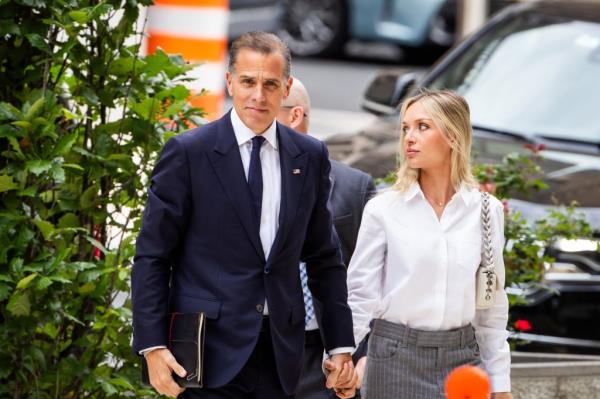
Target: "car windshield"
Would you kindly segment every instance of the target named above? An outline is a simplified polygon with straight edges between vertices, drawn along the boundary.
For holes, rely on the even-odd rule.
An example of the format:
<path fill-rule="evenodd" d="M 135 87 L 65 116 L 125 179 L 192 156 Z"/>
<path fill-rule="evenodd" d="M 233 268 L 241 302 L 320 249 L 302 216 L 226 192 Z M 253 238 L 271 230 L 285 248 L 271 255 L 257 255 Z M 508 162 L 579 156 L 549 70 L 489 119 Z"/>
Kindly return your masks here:
<path fill-rule="evenodd" d="M 474 43 L 438 76 L 426 86 L 439 89 L 443 88 L 455 90 L 464 96 L 471 106 L 472 122 L 476 127 L 513 133 L 526 136 L 541 136 L 551 139 L 563 139 L 596 143 L 600 143 L 600 22 L 581 21 L 528 12 L 500 25 L 486 34 Z"/>

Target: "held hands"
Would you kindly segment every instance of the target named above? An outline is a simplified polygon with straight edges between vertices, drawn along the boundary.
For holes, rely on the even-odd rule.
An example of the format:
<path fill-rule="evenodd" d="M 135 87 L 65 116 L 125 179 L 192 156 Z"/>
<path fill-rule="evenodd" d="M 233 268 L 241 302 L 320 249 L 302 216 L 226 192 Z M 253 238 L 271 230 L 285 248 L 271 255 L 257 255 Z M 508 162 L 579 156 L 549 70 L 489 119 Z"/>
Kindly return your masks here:
<path fill-rule="evenodd" d="M 345 399 L 354 397 L 356 395 L 356 391 L 361 389 L 367 358 L 366 356 L 362 356 L 356 364 L 354 368 L 354 376 L 348 384 L 342 385 L 336 388 L 336 395 L 341 398 Z"/>
<path fill-rule="evenodd" d="M 176 397 L 186 389 L 180 387 L 174 380 L 171 373 L 174 372 L 181 377 L 185 377 L 187 371 L 180 365 L 179 365 L 169 350 L 165 348 L 153 350 L 145 355 L 148 366 L 149 379 L 152 386 L 160 393 L 172 397 Z"/>
<path fill-rule="evenodd" d="M 327 376 L 326 384 L 327 388 L 333 388 L 339 398 L 346 399 L 355 396 L 357 380 L 357 376 L 354 369 L 352 359 L 349 353 L 345 353 L 341 354 L 336 354 L 325 360 L 323 365 Z"/>

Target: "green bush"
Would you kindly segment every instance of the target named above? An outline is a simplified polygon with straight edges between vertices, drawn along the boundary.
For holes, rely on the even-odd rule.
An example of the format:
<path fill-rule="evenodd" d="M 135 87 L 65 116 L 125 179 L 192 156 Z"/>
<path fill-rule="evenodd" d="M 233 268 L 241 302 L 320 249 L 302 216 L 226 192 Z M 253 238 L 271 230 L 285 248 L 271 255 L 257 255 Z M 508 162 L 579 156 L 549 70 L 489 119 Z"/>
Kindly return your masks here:
<path fill-rule="evenodd" d="M 151 0 L 107 0 L 103 1 L 55 0 L 0 0 L 0 301 L 0 397 L 29 398 L 66 398 L 138 396 L 148 393 L 139 386 L 139 360 L 130 350 L 131 312 L 127 297 L 135 233 L 138 229 L 151 167 L 165 140 L 191 123 L 200 123 L 201 110 L 190 107 L 182 76 L 191 67 L 178 57 L 170 57 L 160 51 L 148 57 L 138 57 L 143 26 L 136 26 L 140 6 L 151 5 Z"/>
<path fill-rule="evenodd" d="M 593 232 L 584 215 L 577 211 L 577 203 L 559 204 L 548 209 L 545 216 L 533 221 L 526 221 L 520 213 L 510 209 L 507 200 L 516 194 L 528 195 L 535 191 L 544 190 L 548 187 L 543 181 L 543 172 L 539 165 L 541 148 L 530 145 L 525 146 L 531 151 L 527 153 L 511 153 L 506 155 L 500 164 L 477 164 L 474 168 L 475 175 L 483 186 L 489 186 L 494 193 L 505 205 L 505 241 L 504 255 L 507 286 L 519 287 L 538 286 L 543 287 L 543 275 L 546 265 L 554 263 L 555 259 L 549 255 L 547 249 L 560 239 L 592 238 Z M 522 304 L 524 300 L 523 296 L 509 294 L 510 305 Z"/>

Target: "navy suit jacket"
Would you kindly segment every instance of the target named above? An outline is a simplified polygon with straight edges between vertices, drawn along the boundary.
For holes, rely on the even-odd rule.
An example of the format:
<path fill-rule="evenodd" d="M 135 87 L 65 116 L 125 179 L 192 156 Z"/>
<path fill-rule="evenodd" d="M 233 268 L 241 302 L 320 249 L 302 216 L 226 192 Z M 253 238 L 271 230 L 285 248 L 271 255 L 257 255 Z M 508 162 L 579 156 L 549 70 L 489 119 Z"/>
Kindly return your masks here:
<path fill-rule="evenodd" d="M 278 373 L 284 390 L 289 394 L 294 392 L 301 372 L 304 342 L 304 305 L 298 265 L 301 260 L 306 262 L 309 282 L 326 349 L 354 346 L 351 312 L 347 304 L 346 270 L 343 263 L 328 201 L 330 189 L 330 165 L 325 144 L 277 123 L 282 185 L 279 226 L 269 257 L 265 259 L 260 240 L 258 223 L 254 216 L 250 194 L 229 113 L 219 120 L 171 138 L 166 144 L 154 170 L 133 266 L 132 283 L 134 351 L 167 344 L 167 312 L 206 312 L 207 318 L 205 345 L 205 381 L 208 388 L 220 387 L 232 380 L 246 363 L 256 344 L 261 326 L 263 303 L 268 302 L 272 338 Z"/>

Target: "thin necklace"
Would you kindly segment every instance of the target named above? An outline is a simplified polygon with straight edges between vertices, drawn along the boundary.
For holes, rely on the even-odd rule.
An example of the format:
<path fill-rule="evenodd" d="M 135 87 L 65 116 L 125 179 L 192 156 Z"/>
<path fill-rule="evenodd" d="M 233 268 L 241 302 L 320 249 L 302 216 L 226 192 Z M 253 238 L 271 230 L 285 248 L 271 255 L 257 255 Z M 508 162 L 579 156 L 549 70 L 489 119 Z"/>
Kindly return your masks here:
<path fill-rule="evenodd" d="M 425 196 L 429 201 L 434 203 L 434 205 L 437 205 L 439 207 L 443 207 L 444 205 L 444 203 L 443 202 L 439 202 L 434 200 L 430 197 L 426 195 Z"/>
<path fill-rule="evenodd" d="M 423 191 L 423 195 L 427 198 L 426 199 L 439 207 L 443 207 L 447 202 L 448 201 L 437 201 L 432 198 Z"/>

